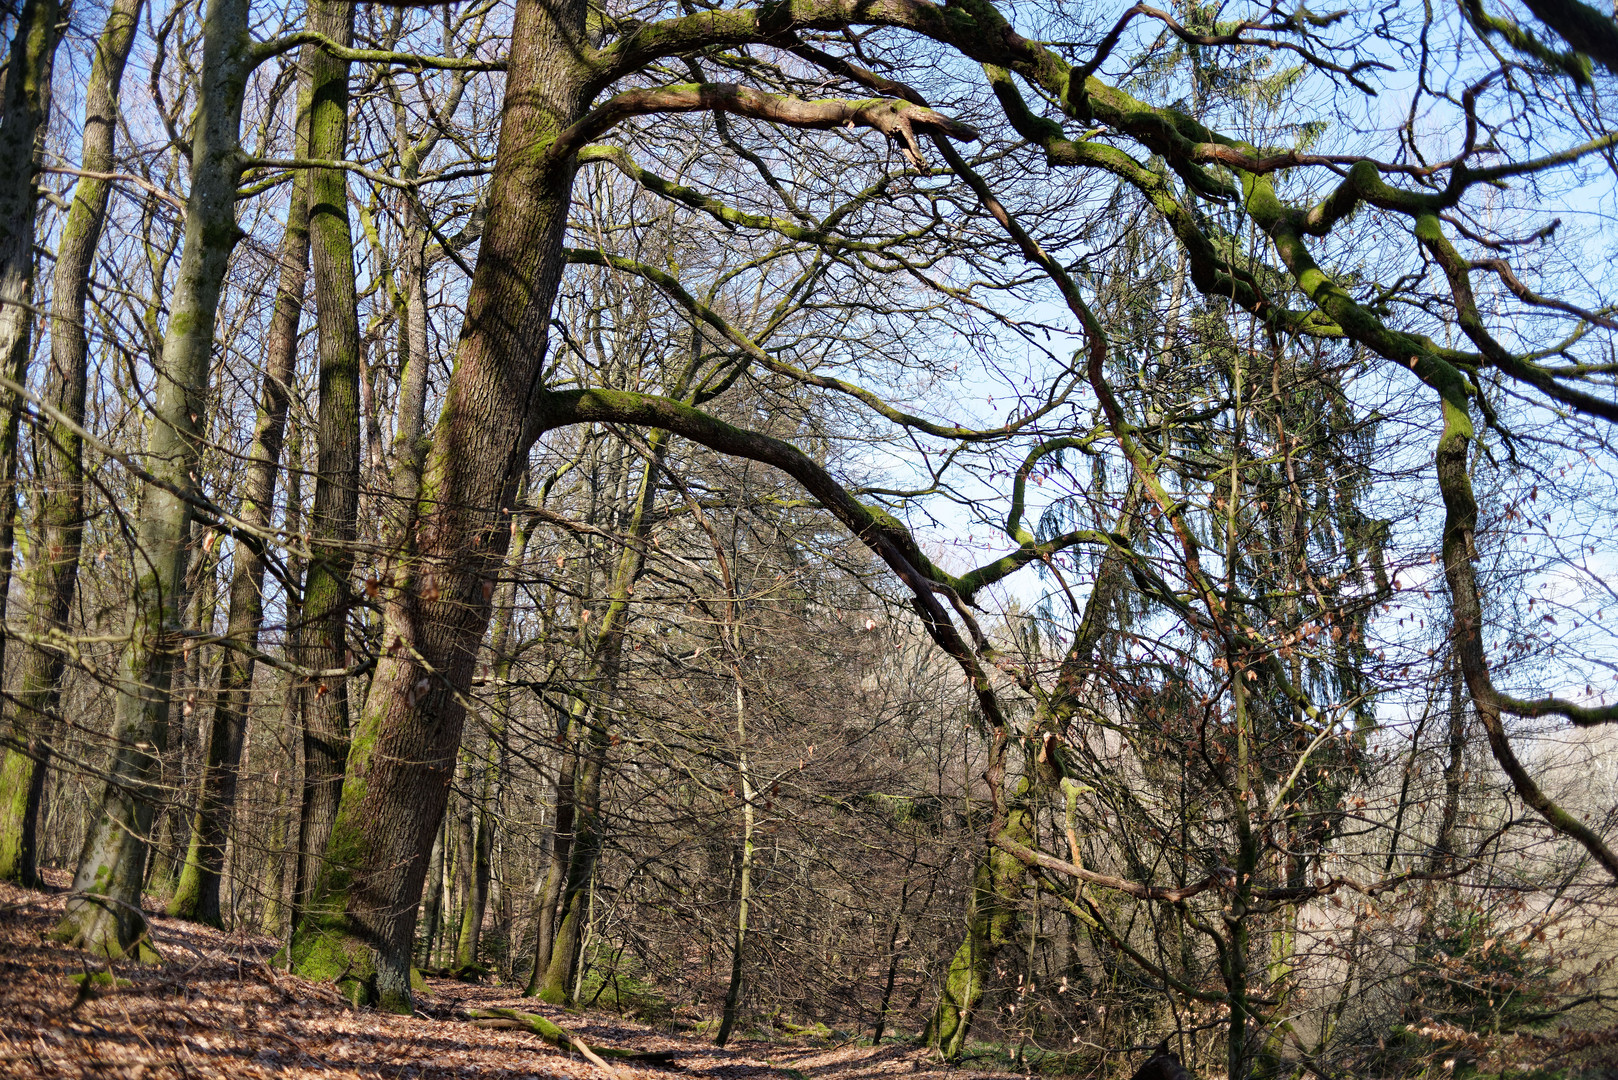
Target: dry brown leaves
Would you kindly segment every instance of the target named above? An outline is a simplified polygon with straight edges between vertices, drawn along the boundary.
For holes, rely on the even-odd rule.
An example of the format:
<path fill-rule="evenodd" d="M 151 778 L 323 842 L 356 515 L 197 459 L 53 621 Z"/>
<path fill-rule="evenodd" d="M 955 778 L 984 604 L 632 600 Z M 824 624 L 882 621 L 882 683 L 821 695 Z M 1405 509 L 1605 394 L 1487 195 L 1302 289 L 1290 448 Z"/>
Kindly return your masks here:
<path fill-rule="evenodd" d="M 744 1041 L 721 1050 L 604 1013 L 567 1013 L 519 997 L 517 989 L 432 980 L 419 1016 L 405 1017 L 351 1008 L 331 986 L 312 983 L 268 966 L 275 944 L 267 938 L 222 933 L 153 914 L 152 937 L 165 959 L 161 964 L 113 963 L 109 969 L 118 982 L 83 997 L 72 976 L 107 972 L 110 966 L 49 940 L 49 930 L 62 912 L 63 896 L 0 886 L 0 1078 L 91 1078 L 114 1080 L 347 1080 L 353 1078 L 400 1080 L 606 1080 L 599 1069 L 526 1033 L 478 1028 L 458 1017 L 465 1008 L 513 1007 L 542 1013 L 593 1044 L 679 1052 L 678 1070 L 617 1065 L 619 1080 L 746 1080 L 857 1080 L 901 1074 L 924 1080 L 952 1075 L 927 1062 L 922 1052 L 898 1046 L 821 1048 Z"/>

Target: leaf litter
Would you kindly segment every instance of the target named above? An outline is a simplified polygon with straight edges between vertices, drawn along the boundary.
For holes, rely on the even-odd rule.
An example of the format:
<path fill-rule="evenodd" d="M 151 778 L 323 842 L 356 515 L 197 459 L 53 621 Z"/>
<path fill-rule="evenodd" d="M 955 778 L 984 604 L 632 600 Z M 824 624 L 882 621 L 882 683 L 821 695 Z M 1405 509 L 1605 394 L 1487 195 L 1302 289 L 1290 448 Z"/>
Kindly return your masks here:
<path fill-rule="evenodd" d="M 50 931 L 62 913 L 65 894 L 28 891 L 0 883 L 0 1078 L 142 1080 L 454 1080 L 766 1080 L 873 1080 L 901 1075 L 921 1080 L 988 1080 L 988 1074 L 941 1067 L 922 1050 L 893 1043 L 876 1046 L 737 1040 L 724 1049 L 604 1012 L 564 1010 L 521 997 L 520 988 L 428 979 L 429 994 L 419 995 L 417 1016 L 405 1017 L 351 1006 L 332 985 L 312 982 L 271 966 L 278 942 L 266 936 L 222 932 L 149 912 L 150 936 L 163 960 L 154 964 L 100 960 L 51 940 Z M 610 1079 L 601 1068 L 526 1031 L 474 1026 L 466 1011 L 499 1007 L 540 1014 L 590 1044 L 644 1052 L 672 1051 L 676 1056 L 671 1068 L 614 1061 Z"/>

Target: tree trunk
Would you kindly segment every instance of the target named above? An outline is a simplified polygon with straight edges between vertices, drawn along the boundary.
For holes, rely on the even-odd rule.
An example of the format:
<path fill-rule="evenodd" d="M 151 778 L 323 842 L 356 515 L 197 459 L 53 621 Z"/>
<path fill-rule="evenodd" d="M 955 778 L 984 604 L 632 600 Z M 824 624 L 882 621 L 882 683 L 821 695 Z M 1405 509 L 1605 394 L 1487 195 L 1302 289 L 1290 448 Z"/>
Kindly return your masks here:
<path fill-rule="evenodd" d="M 736 1021 L 743 979 L 743 957 L 751 896 L 751 878 L 755 813 L 751 780 L 746 752 L 745 703 L 738 656 L 735 666 L 735 699 L 738 748 L 738 779 L 743 801 L 743 830 L 738 881 L 737 912 L 732 953 L 732 967 L 720 1025 L 715 1041 L 716 1045 L 722 1047 L 727 1043 Z"/>
<path fill-rule="evenodd" d="M 63 19 L 59 0 L 24 0 L 8 56 L 4 84 L 0 88 L 0 204 L 0 375 L 19 388 L 26 385 L 32 337 L 37 193 L 34 176 L 43 150 L 43 133 L 48 119 L 52 72 Z M 0 387 L 3 420 L 0 424 L 0 621 L 4 618 L 9 597 L 17 500 L 15 491 L 23 397 Z M 0 667 L 3 671 L 4 642 L 0 640 Z M 9 837 L 3 846 L 14 847 Z"/>
<path fill-rule="evenodd" d="M 906 876 L 901 888 L 900 903 L 891 925 L 887 943 L 887 954 L 889 958 L 884 987 L 879 1003 L 871 1040 L 872 1046 L 880 1046 L 889 1018 L 893 992 L 900 960 L 899 937 L 910 894 L 909 872 L 916 859 L 913 852 L 910 865 L 906 867 Z"/>
<path fill-rule="evenodd" d="M 252 654 L 258 644 L 263 615 L 262 589 L 266 563 L 258 543 L 236 540 L 227 617 L 227 636 L 242 647 L 224 650 L 191 850 L 168 914 L 221 927 L 219 892 L 224 853 L 233 815 L 242 747 L 249 713 L 255 664 Z M 281 273 L 266 344 L 266 361 L 239 515 L 249 529 L 265 531 L 271 526 L 287 416 L 296 368 L 299 325 L 302 313 L 310 245 L 308 219 L 310 172 L 300 170 L 294 177 L 278 259 Z M 298 154 L 304 156 L 307 145 L 307 86 L 300 88 Z"/>
<path fill-rule="evenodd" d="M 1023 865 L 1008 853 L 993 845 L 975 872 L 972 893 L 968 905 L 966 934 L 948 969 L 941 997 L 921 1036 L 921 1043 L 935 1050 L 946 1061 L 956 1061 L 964 1050 L 968 1032 L 993 970 L 995 958 L 1002 948 L 1019 940 L 1018 900 L 1025 873 Z M 1033 843 L 1033 822 L 1027 801 L 1032 785 L 1023 777 L 1008 804 L 1006 819 L 999 827 L 1000 834 L 1026 847 Z"/>
<path fill-rule="evenodd" d="M 570 1004 L 587 914 L 588 896 L 603 838 L 600 809 L 600 788 L 608 741 L 606 722 L 592 710 L 587 709 L 581 717 L 580 758 L 573 802 L 574 823 L 565 889 L 561 898 L 558 924 L 546 972 L 536 995 L 551 1004 Z"/>
<path fill-rule="evenodd" d="M 88 832 L 75 875 L 74 894 L 56 932 L 61 939 L 109 957 L 122 955 L 144 935 L 144 919 L 140 911 L 147 836 L 159 791 L 155 790 L 157 756 L 167 742 L 170 677 L 174 658 L 173 625 L 184 610 L 180 605 L 201 444 L 217 305 L 231 250 L 240 234 L 234 212 L 241 162 L 239 143 L 240 114 L 250 61 L 247 0 L 213 0 L 204 21 L 203 51 L 183 252 L 153 392 L 154 412 L 148 426 L 148 466 L 157 481 L 144 483 L 135 531 L 140 561 L 129 607 L 130 640 L 120 656 L 112 737 L 115 748 L 95 820 Z"/>
<path fill-rule="evenodd" d="M 426 967 L 433 966 L 437 929 L 441 916 L 443 893 L 442 881 L 445 852 L 444 836 L 442 828 L 435 838 L 429 860 L 422 920 L 425 930 L 420 965 Z"/>
<path fill-rule="evenodd" d="M 638 492 L 623 531 L 630 541 L 621 552 L 609 589 L 609 601 L 591 643 L 592 662 L 584 682 L 590 693 L 577 699 L 568 745 L 578 748 L 573 757 L 577 769 L 566 800 L 568 832 L 562 834 L 564 797 L 561 778 L 558 783 L 556 837 L 566 837 L 562 860 L 553 859 L 554 883 L 567 883 L 558 900 L 557 926 L 543 977 L 537 965 L 527 993 L 553 1003 L 569 1003 L 576 975 L 586 896 L 602 845 L 600 801 L 601 775 L 611 737 L 605 719 L 616 688 L 630 595 L 644 565 L 644 539 L 648 534 L 659 474 L 671 440 L 667 432 L 658 431 L 650 441 L 651 459 L 644 463 Z M 547 888 L 556 887 L 548 876 Z M 541 906 L 542 924 L 547 911 Z"/>
<path fill-rule="evenodd" d="M 73 427 L 84 422 L 89 351 L 84 324 L 93 258 L 105 221 L 111 182 L 84 177 L 79 179 L 59 244 L 54 274 L 50 365 L 43 390 L 43 399 L 61 413 L 61 419 L 45 416 L 37 436 L 41 489 L 34 525 L 36 553 L 28 583 L 30 632 L 42 637 L 67 630 L 77 583 L 84 522 L 84 481 L 82 441 Z M 18 736 L 26 739 L 26 750 L 6 749 L 0 772 L 0 851 L 0 878 L 37 888 L 37 828 L 65 667 L 65 652 L 35 646 L 25 653 L 17 679 Z M 81 167 L 90 174 L 113 170 L 119 88 L 144 0 L 114 0 L 96 48 L 87 85 Z"/>
<path fill-rule="evenodd" d="M 276 791 L 275 801 L 266 835 L 266 845 L 263 874 L 262 897 L 258 926 L 261 932 L 274 936 L 280 936 L 285 909 L 284 901 L 286 857 L 285 850 L 289 831 L 287 789 L 288 785 L 280 782 L 282 773 L 278 770 L 269 778 Z"/>
<path fill-rule="evenodd" d="M 1450 678 L 1450 696 L 1448 704 L 1448 759 L 1443 773 L 1444 793 L 1440 820 L 1427 866 L 1428 873 L 1437 874 L 1455 858 L 1454 831 L 1459 818 L 1461 786 L 1466 742 L 1466 712 L 1464 695 L 1465 687 L 1459 661 L 1452 654 Z"/>
<path fill-rule="evenodd" d="M 574 795 L 578 758 L 575 750 L 578 740 L 576 716 L 558 717 L 558 742 L 566 748 L 557 773 L 553 797 L 554 818 L 550 839 L 548 863 L 543 881 L 535 892 L 535 960 L 524 995 L 531 997 L 539 995 L 554 950 L 557 912 L 571 856 L 574 822 Z"/>
<path fill-rule="evenodd" d="M 334 837 L 329 905 L 343 914 L 331 927 L 340 932 L 301 952 L 299 970 L 316 977 L 341 977 L 351 997 L 403 1012 L 411 1009 L 409 964 L 413 926 L 432 838 L 443 812 L 465 715 L 461 696 L 469 687 L 492 607 L 493 584 L 506 555 L 510 531 L 500 512 L 510 508 L 538 428 L 530 412 L 534 396 L 541 392 L 546 329 L 562 266 L 562 244 L 572 184 L 572 164 L 545 165 L 542 149 L 581 114 L 588 71 L 581 53 L 585 5 L 579 0 L 555 3 L 520 0 L 515 9 L 500 145 L 490 187 L 489 217 L 452 381 L 426 460 L 409 555 L 387 594 L 382 657 L 355 737 Z"/>
<path fill-rule="evenodd" d="M 490 737 L 479 795 L 472 916 L 463 922 L 458 965 L 475 964 L 492 875 L 495 830 L 505 765 L 504 756 L 511 704 L 509 683 L 511 668 L 509 645 L 516 604 L 516 583 L 521 573 L 530 534 L 529 517 L 524 514 L 512 514 L 512 541 L 507 575 L 496 591 L 494 620 L 489 647 L 494 683 L 494 704 L 490 721 Z M 516 496 L 518 508 L 527 498 L 526 476 Z"/>
<path fill-rule="evenodd" d="M 495 771 L 492 763 L 494 748 L 491 743 L 481 761 L 475 756 L 471 761 L 478 778 L 478 798 L 468 805 L 466 812 L 467 827 L 462 831 L 468 842 L 465 856 L 466 889 L 455 955 L 455 967 L 463 970 L 475 966 L 481 937 L 481 928 L 486 910 L 490 878 L 494 819 L 491 804 Z"/>
<path fill-rule="evenodd" d="M 357 523 L 360 452 L 359 385 L 360 346 L 346 172 L 335 169 L 311 169 L 309 223 L 319 338 L 319 386 L 315 489 L 310 519 L 311 553 L 303 599 L 300 660 L 307 669 L 333 671 L 347 666 L 348 579 L 353 565 Z M 315 677 L 304 698 L 305 774 L 301 814 L 296 903 L 300 918 L 320 918 L 310 906 L 319 903 L 319 877 L 340 800 L 349 738 L 348 681 L 344 676 Z M 347 152 L 349 65 L 316 46 L 307 46 L 304 61 L 310 73 L 310 156 L 317 160 L 338 160 Z M 350 0 L 319 0 L 309 6 L 309 27 L 345 47 L 352 38 L 354 8 Z"/>
<path fill-rule="evenodd" d="M 271 855 L 280 865 L 276 873 L 277 889 L 275 893 L 277 935 L 289 948 L 295 923 L 294 891 L 299 855 L 297 848 L 297 823 L 300 807 L 295 804 L 286 810 L 285 830 L 280 847 Z M 287 468 L 286 501 L 283 529 L 287 536 L 299 536 L 303 504 L 302 488 L 303 460 L 301 427 L 292 425 L 286 444 Z M 281 707 L 280 730 L 289 733 L 296 731 L 302 712 L 302 679 L 289 671 L 282 678 L 283 696 Z M 284 655 L 291 659 L 297 655 L 296 629 L 301 613 L 300 596 L 291 588 L 284 597 L 285 619 Z M 288 582 L 302 582 L 302 560 L 294 546 L 286 556 L 286 574 Z M 292 787 L 299 772 L 299 745 L 290 744 L 289 769 L 286 787 Z M 301 797 L 301 783 L 296 787 Z"/>
<path fill-rule="evenodd" d="M 922 1042 L 936 1050 L 946 1060 L 955 1061 L 964 1048 L 969 1028 L 987 986 L 995 951 L 1015 936 L 1005 922 L 1015 923 L 1014 902 L 1023 882 L 1023 865 L 991 844 L 987 861 L 976 870 L 964 938 L 951 963 L 940 1000 L 922 1035 Z M 1042 705 L 1032 727 L 1044 737 L 1029 775 L 1042 775 L 1046 781 L 1059 784 L 1064 774 L 1060 746 L 1093 665 L 1096 651 L 1112 622 L 1110 615 L 1128 584 L 1128 563 L 1114 552 L 1104 557 L 1073 641 L 1062 661 L 1055 692 Z M 1025 810 L 1011 810 L 1001 828 L 1006 836 L 1021 844 L 1030 845 L 1031 820 Z M 1139 485 L 1130 483 L 1114 532 L 1127 539 L 1140 496 Z M 1030 789 L 1029 779 L 1019 780 L 1017 799 L 1024 799 Z"/>

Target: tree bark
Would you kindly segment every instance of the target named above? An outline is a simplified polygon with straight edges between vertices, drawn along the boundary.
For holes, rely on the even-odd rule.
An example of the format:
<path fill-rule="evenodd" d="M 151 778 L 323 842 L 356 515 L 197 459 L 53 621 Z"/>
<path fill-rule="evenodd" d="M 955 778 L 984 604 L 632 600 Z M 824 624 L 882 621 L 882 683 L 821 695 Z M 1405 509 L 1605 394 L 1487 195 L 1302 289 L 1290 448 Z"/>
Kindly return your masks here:
<path fill-rule="evenodd" d="M 553 825 L 550 833 L 549 856 L 543 881 L 536 891 L 535 908 L 535 960 L 523 996 L 539 996 L 554 949 L 558 906 L 571 857 L 574 823 L 574 796 L 578 759 L 575 749 L 578 739 L 576 716 L 570 715 L 558 718 L 558 743 L 566 748 L 558 768 L 553 794 Z"/>
<path fill-rule="evenodd" d="M 1024 867 L 991 843 L 988 857 L 975 873 L 965 936 L 951 963 L 939 1001 L 921 1038 L 947 1061 L 955 1061 L 964 1049 L 968 1031 L 987 987 L 996 951 L 1015 938 L 1015 902 L 1023 881 Z M 1128 585 L 1128 562 L 1116 553 L 1107 553 L 1102 562 L 1073 641 L 1063 659 L 1054 692 L 1043 702 L 1032 726 L 1041 737 L 1039 757 L 1028 773 L 1059 784 L 1064 773 L 1061 757 L 1061 740 L 1080 700 L 1103 635 L 1113 624 L 1115 607 Z M 1013 808 L 1000 826 L 1002 836 L 1028 846 L 1031 821 L 1025 811 Z M 1127 538 L 1140 495 L 1138 484 L 1130 483 L 1114 532 Z M 1026 796 L 1030 781 L 1019 780 L 1019 798 Z"/>
<path fill-rule="evenodd" d="M 403 1012 L 411 1009 L 409 960 L 413 926 L 433 833 L 442 817 L 465 714 L 461 696 L 469 686 L 492 606 L 492 586 L 506 555 L 510 531 L 500 512 L 511 507 L 537 429 L 532 418 L 550 311 L 562 268 L 561 252 L 572 183 L 572 163 L 551 167 L 541 151 L 581 114 L 589 70 L 584 59 L 584 3 L 523 0 L 516 5 L 499 150 L 490 186 L 489 216 L 451 385 L 427 455 L 407 559 L 387 596 L 383 654 L 355 737 L 334 837 L 329 904 L 343 913 L 322 945 L 304 950 L 297 964 L 306 974 L 342 978 L 353 998 Z"/>
<path fill-rule="evenodd" d="M 545 975 L 531 980 L 529 994 L 553 1003 L 569 1003 L 576 979 L 586 900 L 604 838 L 600 808 L 601 779 L 610 740 L 605 718 L 616 689 L 631 592 L 644 566 L 644 540 L 648 534 L 658 478 L 671 441 L 667 432 L 657 431 L 650 441 L 651 458 L 643 464 L 638 492 L 622 531 L 629 540 L 622 551 L 609 586 L 609 601 L 591 641 L 591 662 L 584 681 L 589 690 L 578 697 L 570 730 L 571 762 L 577 773 L 566 777 L 572 783 L 565 800 L 569 825 L 560 861 L 552 859 L 557 883 L 566 882 L 560 896 L 555 935 L 551 942 Z M 559 778 L 557 800 L 557 838 L 562 838 L 564 796 Z M 684 393 L 686 380 L 682 380 L 676 392 Z"/>
<path fill-rule="evenodd" d="M 508 650 L 516 600 L 516 584 L 526 553 L 530 531 L 527 515 L 513 514 L 511 523 L 512 541 L 507 575 L 496 590 L 494 619 L 489 648 L 495 685 L 488 746 L 481 763 L 482 775 L 475 811 L 476 825 L 470 897 L 463 919 L 457 950 L 457 967 L 475 966 L 489 894 L 500 784 L 504 769 L 503 757 L 510 706 L 511 659 Z M 526 479 L 518 491 L 517 505 L 525 501 Z"/>
<path fill-rule="evenodd" d="M 135 529 L 139 562 L 129 609 L 129 640 L 120 657 L 112 736 L 115 748 L 93 826 L 89 829 L 74 878 L 74 894 L 56 931 L 61 939 L 100 954 L 120 957 L 145 933 L 140 904 L 144 874 L 146 839 L 156 801 L 156 756 L 166 745 L 175 624 L 183 612 L 184 573 L 197 478 L 217 307 L 229 256 L 240 233 L 233 213 L 242 160 L 239 150 L 240 114 L 250 63 L 247 0 L 213 0 L 204 21 L 203 53 L 183 251 L 152 395 L 154 410 L 148 426 L 147 466 L 157 481 L 144 483 Z"/>
<path fill-rule="evenodd" d="M 35 182 L 49 110 L 53 65 L 64 17 L 59 0 L 26 0 L 19 13 L 0 92 L 0 195 L 0 375 L 19 388 L 26 385 L 34 319 L 35 235 L 38 195 Z M 10 592 L 17 500 L 15 491 L 23 397 L 0 387 L 3 418 L 0 422 L 0 620 L 4 620 Z M 16 851 L 20 837 L 0 839 L 0 848 Z M 15 717 L 18 733 L 25 741 L 27 717 Z M 0 639 L 0 671 L 4 666 L 4 641 Z"/>
<path fill-rule="evenodd" d="M 34 525 L 36 555 L 27 584 L 31 632 L 42 637 L 67 630 L 77 584 L 84 523 L 84 475 L 82 441 L 73 427 L 84 421 L 89 350 L 84 324 L 93 258 L 105 221 L 111 182 L 87 177 L 79 179 L 58 247 L 53 283 L 51 358 L 42 397 L 62 414 L 63 420 L 45 418 L 36 437 L 42 485 Z M 65 652 L 36 646 L 25 652 L 17 678 L 17 734 L 27 739 L 25 749 L 8 748 L 0 768 L 0 873 L 0 878 L 37 888 L 37 830 L 65 666 Z M 113 169 L 119 89 L 144 0 L 114 0 L 96 47 L 87 85 L 81 164 L 86 173 L 106 173 Z"/>
<path fill-rule="evenodd" d="M 191 848 L 168 914 L 216 926 L 222 925 L 219 897 L 225 847 L 233 817 L 242 748 L 250 707 L 255 665 L 252 653 L 257 648 L 263 615 L 263 587 L 266 565 L 260 546 L 238 539 L 234 549 L 226 634 L 243 647 L 224 651 Z M 239 516 L 262 536 L 271 525 L 292 386 L 295 378 L 299 327 L 307 282 L 310 241 L 308 219 L 310 172 L 301 170 L 293 178 L 286 223 L 278 253 L 280 276 L 265 348 L 265 366 Z M 307 68 L 299 94 L 298 155 L 307 154 Z"/>
<path fill-rule="evenodd" d="M 1023 865 L 1000 848 L 992 846 L 975 871 L 964 938 L 948 968 L 940 999 L 919 1040 L 949 1062 L 958 1059 L 965 1047 L 966 1039 L 1000 950 L 1019 941 L 1018 901 L 1025 874 Z M 1032 842 L 1032 817 L 1026 802 L 1032 785 L 1024 777 L 1008 803 L 1007 819 L 996 827 L 1001 835 L 1027 846 Z"/>
<path fill-rule="evenodd" d="M 296 803 L 287 809 L 281 847 L 271 856 L 279 862 L 274 896 L 277 936 L 290 948 L 296 913 L 293 896 L 299 856 L 297 848 L 297 822 L 300 806 Z M 283 527 L 286 536 L 300 535 L 303 506 L 303 430 L 295 424 L 290 430 L 286 445 L 287 467 L 286 504 Z M 303 680 L 291 671 L 282 677 L 281 731 L 295 732 L 302 713 Z M 296 628 L 301 619 L 301 599 L 295 588 L 289 589 L 284 599 L 286 624 L 283 651 L 288 658 L 297 656 Z M 286 557 L 287 580 L 294 583 L 302 581 L 302 559 L 295 546 Z M 299 745 L 289 746 L 291 758 L 287 786 L 291 786 L 299 770 Z"/>
<path fill-rule="evenodd" d="M 346 172 L 335 169 L 311 169 L 309 222 L 319 338 L 319 380 L 315 489 L 310 517 L 311 555 L 304 592 L 300 660 L 307 669 L 331 671 L 346 667 L 350 576 L 356 539 L 360 456 L 359 382 L 360 346 Z M 319 878 L 340 799 L 349 738 L 348 679 L 329 675 L 314 679 L 305 694 L 303 736 L 305 763 L 296 901 L 301 918 L 319 918 L 309 905 L 319 903 Z M 310 155 L 317 160 L 337 160 L 345 156 L 348 136 L 349 63 L 311 45 L 304 56 L 310 75 Z M 346 48 L 352 38 L 354 7 L 350 0 L 319 0 L 309 6 L 309 27 Z"/>

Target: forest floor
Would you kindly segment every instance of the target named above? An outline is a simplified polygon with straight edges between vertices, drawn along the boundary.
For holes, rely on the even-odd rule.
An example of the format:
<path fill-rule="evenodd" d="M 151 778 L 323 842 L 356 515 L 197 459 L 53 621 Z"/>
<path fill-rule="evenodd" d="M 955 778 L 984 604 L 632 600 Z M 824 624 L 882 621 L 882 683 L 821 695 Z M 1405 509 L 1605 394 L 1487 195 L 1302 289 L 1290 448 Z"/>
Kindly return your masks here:
<path fill-rule="evenodd" d="M 85 978 L 103 973 L 109 966 L 50 940 L 49 932 L 62 910 L 63 894 L 25 891 L 0 884 L 0 1078 L 107 1078 L 111 1080 L 347 1080 L 353 1078 L 400 1080 L 732 1080 L 885 1080 L 898 1074 L 916 1080 L 988 1080 L 992 1073 L 944 1069 L 910 1046 L 735 1040 L 725 1049 L 602 1012 L 571 1012 L 522 999 L 518 989 L 432 979 L 417 1016 L 405 1017 L 351 1007 L 330 984 L 315 984 L 269 966 L 276 943 L 268 938 L 225 933 L 148 913 L 160 964 L 111 964 L 113 983 L 80 993 Z M 464 1009 L 503 1007 L 540 1013 L 593 1045 L 676 1053 L 673 1068 L 613 1063 L 615 1076 L 526 1032 L 478 1028 L 464 1018 Z"/>

